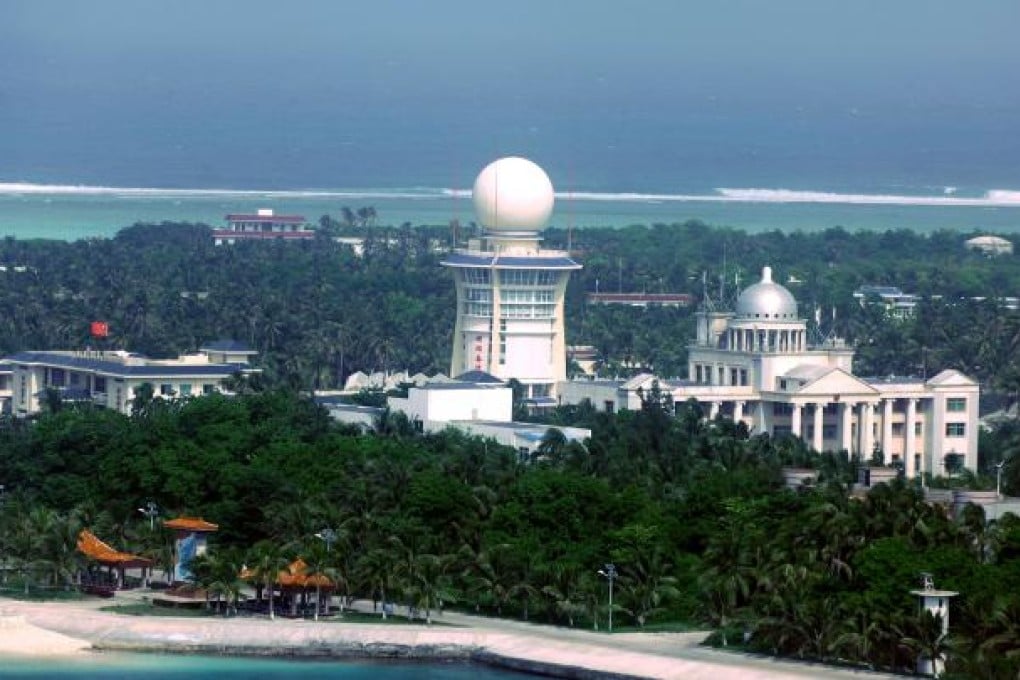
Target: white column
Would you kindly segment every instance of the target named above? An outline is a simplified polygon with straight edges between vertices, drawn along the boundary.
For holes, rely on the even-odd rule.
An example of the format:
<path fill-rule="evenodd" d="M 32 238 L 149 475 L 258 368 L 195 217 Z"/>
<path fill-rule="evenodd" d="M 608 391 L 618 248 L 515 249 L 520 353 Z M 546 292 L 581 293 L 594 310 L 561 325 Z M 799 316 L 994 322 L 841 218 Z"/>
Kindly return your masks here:
<path fill-rule="evenodd" d="M 820 403 L 814 403 L 814 417 L 813 424 L 814 428 L 812 445 L 815 450 L 821 452 L 823 448 L 823 426 L 824 404 Z"/>
<path fill-rule="evenodd" d="M 908 399 L 906 407 L 904 459 L 905 466 L 904 470 L 907 479 L 915 478 L 919 471 L 915 469 L 916 437 L 915 430 L 917 399 Z"/>
<path fill-rule="evenodd" d="M 735 401 L 733 407 L 733 419 L 736 424 L 742 421 L 744 416 L 744 409 L 745 403 L 742 401 Z"/>
<path fill-rule="evenodd" d="M 801 438 L 802 436 L 801 414 L 802 406 L 801 404 L 792 404 L 791 425 L 791 431 L 794 436 Z"/>
<path fill-rule="evenodd" d="M 843 402 L 840 406 L 840 430 L 841 448 L 852 455 L 853 451 L 852 432 L 852 417 L 854 404 L 851 402 Z"/>
<path fill-rule="evenodd" d="M 710 401 L 709 418 L 712 420 L 714 420 L 718 414 L 720 405 L 718 401 Z"/>
<path fill-rule="evenodd" d="M 882 401 L 882 423 L 881 446 L 888 464 L 891 460 L 892 452 L 892 427 L 893 399 L 888 398 Z"/>
<path fill-rule="evenodd" d="M 874 446 L 873 425 L 874 405 L 870 403 L 861 403 L 860 433 L 861 455 L 865 459 L 870 457 Z"/>

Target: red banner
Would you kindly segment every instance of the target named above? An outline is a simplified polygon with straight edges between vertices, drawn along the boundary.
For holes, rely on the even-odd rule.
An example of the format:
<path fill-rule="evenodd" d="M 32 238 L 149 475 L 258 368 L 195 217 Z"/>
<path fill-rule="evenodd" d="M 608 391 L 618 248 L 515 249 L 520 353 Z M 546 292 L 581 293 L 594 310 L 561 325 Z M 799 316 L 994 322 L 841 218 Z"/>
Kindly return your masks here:
<path fill-rule="evenodd" d="M 109 336 L 109 326 L 107 322 L 103 321 L 93 321 L 90 325 L 90 335 L 94 338 L 104 338 Z"/>

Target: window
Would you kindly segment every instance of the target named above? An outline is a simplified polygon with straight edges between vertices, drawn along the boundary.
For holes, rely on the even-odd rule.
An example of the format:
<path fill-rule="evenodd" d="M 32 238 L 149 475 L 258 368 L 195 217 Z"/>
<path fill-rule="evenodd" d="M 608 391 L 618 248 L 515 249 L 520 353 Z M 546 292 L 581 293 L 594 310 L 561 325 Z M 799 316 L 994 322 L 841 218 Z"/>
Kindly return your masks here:
<path fill-rule="evenodd" d="M 540 271 L 528 270 L 502 270 L 500 273 L 500 282 L 504 285 L 551 286 L 557 284 L 558 272 L 544 270 Z"/>
<path fill-rule="evenodd" d="M 97 376 L 93 379 L 94 385 L 94 389 L 96 392 L 105 393 L 106 391 L 106 378 Z"/>
<path fill-rule="evenodd" d="M 903 436 L 904 432 L 904 423 L 892 423 L 891 428 L 891 434 L 894 436 Z"/>
<path fill-rule="evenodd" d="M 914 432 L 915 436 L 920 436 L 922 433 L 922 426 L 920 422 L 915 422 L 914 427 Z"/>
<path fill-rule="evenodd" d="M 172 388 L 172 385 L 168 383 L 163 383 L 165 384 L 160 384 L 159 394 L 163 396 L 173 396 L 174 392 Z"/>
<path fill-rule="evenodd" d="M 192 392 L 192 385 L 189 383 L 182 383 L 180 386 L 180 391 L 181 395 L 186 397 L 191 396 Z"/>
<path fill-rule="evenodd" d="M 213 384 L 206 384 L 202 386 L 202 394 L 207 395 L 214 393 L 215 389 Z"/>
<path fill-rule="evenodd" d="M 54 368 L 50 370 L 50 384 L 59 387 L 64 386 L 65 382 L 65 371 L 62 369 Z"/>
<path fill-rule="evenodd" d="M 490 281 L 490 272 L 486 269 L 472 269 L 464 269 L 464 281 L 469 284 L 482 284 L 487 285 Z"/>
<path fill-rule="evenodd" d="M 748 386 L 748 373 L 747 369 L 740 369 L 740 386 Z"/>
<path fill-rule="evenodd" d="M 787 416 L 792 415 L 793 409 L 793 405 L 786 403 L 773 403 L 773 416 Z"/>
<path fill-rule="evenodd" d="M 966 424 L 961 422 L 952 422 L 950 423 L 946 423 L 945 433 L 947 437 L 963 437 L 966 433 Z"/>
<path fill-rule="evenodd" d="M 703 373 L 701 365 L 695 365 L 695 382 L 699 384 L 703 382 Z"/>
<path fill-rule="evenodd" d="M 947 411 L 952 412 L 966 412 L 966 398 L 947 398 Z"/>
<path fill-rule="evenodd" d="M 823 439 L 828 440 L 832 440 L 836 439 L 836 433 L 837 433 L 835 425 L 829 424 L 831 425 L 823 425 Z"/>
<path fill-rule="evenodd" d="M 79 385 L 80 383 L 81 374 L 75 372 L 69 374 L 70 385 L 75 386 Z"/>
<path fill-rule="evenodd" d="M 605 412 L 610 414 L 614 413 L 615 405 L 613 401 L 608 400 L 604 402 Z"/>

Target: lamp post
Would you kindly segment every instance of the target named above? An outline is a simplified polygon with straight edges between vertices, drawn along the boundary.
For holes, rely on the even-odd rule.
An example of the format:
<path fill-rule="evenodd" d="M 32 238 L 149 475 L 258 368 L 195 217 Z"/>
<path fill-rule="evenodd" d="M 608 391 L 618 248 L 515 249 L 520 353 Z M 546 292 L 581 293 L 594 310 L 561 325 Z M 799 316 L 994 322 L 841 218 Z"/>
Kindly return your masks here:
<path fill-rule="evenodd" d="M 617 571 L 614 563 L 606 563 L 603 568 L 596 573 L 601 576 L 605 577 L 608 581 L 609 597 L 608 622 L 608 632 L 612 634 L 613 625 L 612 621 L 613 607 L 613 592 L 614 582 L 617 577 Z"/>
<path fill-rule="evenodd" d="M 1004 459 L 999 462 L 995 465 L 996 471 L 996 486 L 997 500 L 1002 500 L 1001 487 L 1001 483 L 1002 471 L 1004 466 L 1007 461 Z M 2 490 L 1 486 L 0 490 Z"/>
<path fill-rule="evenodd" d="M 322 540 L 326 543 L 327 553 L 331 552 L 331 546 L 338 540 L 338 536 L 332 528 L 326 527 L 314 535 L 316 537 Z"/>
<path fill-rule="evenodd" d="M 150 500 L 146 504 L 144 508 L 138 508 L 138 511 L 149 518 L 150 522 L 150 531 L 154 530 L 154 518 L 159 515 L 159 509 L 156 503 Z"/>

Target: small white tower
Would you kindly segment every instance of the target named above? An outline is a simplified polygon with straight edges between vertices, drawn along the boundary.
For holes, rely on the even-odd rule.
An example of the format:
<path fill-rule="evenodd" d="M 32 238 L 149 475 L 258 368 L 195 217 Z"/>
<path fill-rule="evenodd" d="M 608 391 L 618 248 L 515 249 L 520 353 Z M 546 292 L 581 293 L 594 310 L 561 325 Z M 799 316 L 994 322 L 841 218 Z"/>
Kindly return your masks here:
<path fill-rule="evenodd" d="M 926 611 L 941 621 L 941 638 L 947 637 L 949 622 L 949 607 L 951 598 L 959 595 L 957 591 L 939 590 L 935 589 L 932 573 L 922 573 L 922 589 L 909 591 L 918 597 L 921 611 Z M 917 673 L 938 677 L 942 674 L 945 664 L 944 655 L 933 659 L 923 654 L 917 659 Z"/>
<path fill-rule="evenodd" d="M 484 243 L 472 243 L 467 250 L 455 250 L 441 263 L 454 272 L 458 307 L 452 348 L 451 376 L 471 371 L 484 371 L 504 380 L 515 378 L 525 386 L 528 398 L 537 404 L 552 403 L 557 383 L 566 379 L 566 365 L 563 300 L 570 271 L 582 268 L 566 252 L 541 249 L 539 231 L 545 227 L 554 205 L 554 189 L 544 170 L 525 158 L 506 157 L 485 166 L 474 183 L 473 196 L 477 216 L 484 229 Z"/>

